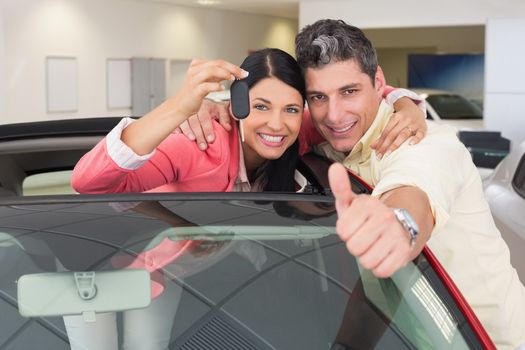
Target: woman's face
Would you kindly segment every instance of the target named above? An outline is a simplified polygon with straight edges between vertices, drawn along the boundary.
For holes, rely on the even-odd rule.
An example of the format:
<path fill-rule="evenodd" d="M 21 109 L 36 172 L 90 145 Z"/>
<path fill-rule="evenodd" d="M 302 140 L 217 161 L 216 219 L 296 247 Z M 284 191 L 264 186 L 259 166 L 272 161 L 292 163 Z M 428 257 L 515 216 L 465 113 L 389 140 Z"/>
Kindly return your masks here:
<path fill-rule="evenodd" d="M 274 77 L 270 77 L 260 81 L 250 88 L 250 115 L 242 121 L 245 138 L 243 149 L 246 158 L 253 161 L 260 160 L 260 161 L 278 159 L 295 142 L 300 130 L 304 106 L 302 96 L 297 90 Z"/>

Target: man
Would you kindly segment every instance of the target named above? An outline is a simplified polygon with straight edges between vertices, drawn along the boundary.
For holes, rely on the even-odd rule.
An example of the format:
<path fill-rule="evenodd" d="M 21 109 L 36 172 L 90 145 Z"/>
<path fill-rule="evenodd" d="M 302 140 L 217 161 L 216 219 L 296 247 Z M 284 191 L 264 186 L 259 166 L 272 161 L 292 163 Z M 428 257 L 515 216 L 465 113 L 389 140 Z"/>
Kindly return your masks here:
<path fill-rule="evenodd" d="M 355 195 L 351 190 L 346 171 L 341 164 L 333 164 L 328 173 L 338 213 L 336 230 L 350 252 L 357 257 L 361 265 L 379 277 L 389 277 L 418 255 L 427 243 L 462 292 L 498 348 L 513 349 L 525 343 L 525 323 L 521 320 L 525 314 L 525 290 L 511 264 L 508 248 L 494 224 L 482 191 L 481 180 L 468 152 L 458 140 L 453 129 L 443 126 L 429 125 L 427 136 L 418 144 L 410 147 L 405 143 L 398 149 L 379 158 L 370 146 L 379 136 L 387 124 L 393 111 L 382 99 L 385 81 L 373 47 L 362 31 L 341 21 L 321 20 L 304 28 L 296 38 L 296 55 L 306 80 L 308 104 L 314 126 L 327 142 L 316 147 L 317 151 L 342 164 L 375 187 L 372 195 Z"/>

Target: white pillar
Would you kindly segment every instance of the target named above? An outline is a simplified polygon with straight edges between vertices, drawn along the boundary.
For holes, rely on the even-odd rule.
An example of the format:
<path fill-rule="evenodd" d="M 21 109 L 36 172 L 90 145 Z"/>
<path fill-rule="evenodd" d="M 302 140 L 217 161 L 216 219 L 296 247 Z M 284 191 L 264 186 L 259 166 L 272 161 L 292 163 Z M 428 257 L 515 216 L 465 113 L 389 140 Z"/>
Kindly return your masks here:
<path fill-rule="evenodd" d="M 512 147 L 516 147 L 525 140 L 525 65 L 523 61 L 525 54 L 525 16 L 524 18 L 502 19 L 489 19 L 486 26 L 485 45 L 485 61 L 484 108 L 485 128 L 501 131 L 503 136 L 511 139 Z"/>

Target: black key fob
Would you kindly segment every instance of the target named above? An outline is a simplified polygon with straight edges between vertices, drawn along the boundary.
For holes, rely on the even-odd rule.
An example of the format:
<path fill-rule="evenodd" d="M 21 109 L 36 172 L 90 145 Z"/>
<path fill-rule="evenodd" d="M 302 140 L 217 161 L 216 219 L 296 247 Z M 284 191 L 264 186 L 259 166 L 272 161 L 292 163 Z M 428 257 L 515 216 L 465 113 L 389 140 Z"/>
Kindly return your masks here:
<path fill-rule="evenodd" d="M 238 119 L 244 119 L 249 115 L 250 111 L 249 93 L 249 89 L 248 85 L 245 80 L 235 80 L 231 85 L 230 89 L 231 99 L 231 106 L 233 115 Z"/>

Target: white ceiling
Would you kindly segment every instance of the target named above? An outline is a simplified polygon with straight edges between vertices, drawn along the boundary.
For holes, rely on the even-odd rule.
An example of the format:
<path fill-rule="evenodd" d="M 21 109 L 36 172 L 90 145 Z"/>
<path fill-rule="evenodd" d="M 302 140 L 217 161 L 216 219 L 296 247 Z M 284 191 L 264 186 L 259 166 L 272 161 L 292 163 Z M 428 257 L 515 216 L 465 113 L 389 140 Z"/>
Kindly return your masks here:
<path fill-rule="evenodd" d="M 299 11 L 299 0 L 207 0 L 215 3 L 208 5 L 203 5 L 198 3 L 198 0 L 141 0 L 141 1 L 173 4 L 198 7 L 203 8 L 231 10 L 241 12 L 282 17 L 294 19 L 298 19 Z"/>

